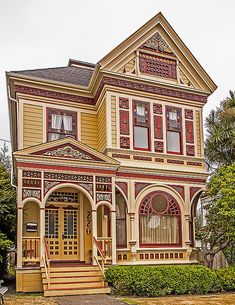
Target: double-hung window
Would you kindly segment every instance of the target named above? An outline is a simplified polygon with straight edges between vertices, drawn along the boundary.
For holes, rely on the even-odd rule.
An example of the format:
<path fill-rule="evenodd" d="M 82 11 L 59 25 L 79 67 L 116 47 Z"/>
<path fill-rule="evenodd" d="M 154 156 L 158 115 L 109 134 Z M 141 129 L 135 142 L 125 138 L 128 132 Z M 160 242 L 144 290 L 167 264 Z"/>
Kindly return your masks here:
<path fill-rule="evenodd" d="M 48 141 L 51 141 L 69 136 L 75 138 L 76 138 L 76 134 L 77 132 L 76 128 L 77 122 L 76 112 L 59 110 L 57 109 L 47 109 L 47 118 L 48 130 L 47 135 Z"/>
<path fill-rule="evenodd" d="M 166 111 L 167 133 L 167 152 L 169 153 L 182 154 L 182 124 L 181 113 L 181 109 L 173 107 L 166 107 Z"/>
<path fill-rule="evenodd" d="M 134 135 L 134 149 L 145 150 L 149 150 L 150 148 L 150 139 L 149 108 L 149 103 L 138 101 L 134 101 L 133 104 L 133 115 L 134 131 L 133 129 Z"/>

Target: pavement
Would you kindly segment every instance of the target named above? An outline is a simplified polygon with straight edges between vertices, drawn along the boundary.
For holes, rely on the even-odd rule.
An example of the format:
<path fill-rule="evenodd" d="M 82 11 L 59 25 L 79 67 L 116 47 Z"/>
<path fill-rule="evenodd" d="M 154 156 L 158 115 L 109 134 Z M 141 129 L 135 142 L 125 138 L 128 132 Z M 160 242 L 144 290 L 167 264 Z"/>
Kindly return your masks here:
<path fill-rule="evenodd" d="M 71 296 L 53 297 L 53 301 L 54 299 L 58 304 L 59 305 L 125 305 L 128 303 L 125 303 L 109 295 L 103 294 L 98 294 L 96 295 L 89 295 Z"/>

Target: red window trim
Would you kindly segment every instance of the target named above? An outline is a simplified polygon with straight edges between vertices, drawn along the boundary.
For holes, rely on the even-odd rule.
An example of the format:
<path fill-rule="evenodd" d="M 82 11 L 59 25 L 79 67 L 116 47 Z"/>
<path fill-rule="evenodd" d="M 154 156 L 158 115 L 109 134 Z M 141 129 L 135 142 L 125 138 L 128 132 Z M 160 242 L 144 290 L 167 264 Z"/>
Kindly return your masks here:
<path fill-rule="evenodd" d="M 53 111 L 53 113 L 59 114 L 63 113 L 67 115 L 68 114 L 72 115 L 72 122 L 73 120 L 75 121 L 71 124 L 74 124 L 75 128 L 74 138 L 77 140 L 78 138 L 77 132 L 78 134 L 77 125 L 77 112 L 75 111 L 66 110 L 47 107 L 46 110 L 46 138 L 48 143 L 49 141 L 49 135 L 50 131 L 51 133 L 54 131 L 49 130 L 49 119 L 50 111 Z M 59 134 L 65 134 L 60 132 L 59 132 L 55 132 Z M 69 135 L 68 136 L 69 138 Z"/>
<path fill-rule="evenodd" d="M 166 106 L 166 111 L 165 115 L 166 119 L 166 145 L 167 153 L 170 154 L 182 155 L 183 154 L 183 150 L 182 133 L 182 109 L 177 107 L 171 106 Z M 179 110 L 180 112 L 180 131 L 169 130 L 167 125 L 168 119 L 167 114 L 168 116 L 168 111 L 172 109 Z M 180 152 L 170 151 L 169 152 L 167 148 L 168 146 L 168 136 L 167 138 L 168 131 L 178 132 L 180 136 Z"/>
<path fill-rule="evenodd" d="M 151 143 L 150 132 L 150 103 L 148 102 L 136 100 L 133 100 L 132 105 L 132 112 L 133 128 L 133 148 L 136 150 L 146 151 L 150 151 L 151 149 Z M 140 102 L 147 105 L 148 113 L 148 126 L 144 126 L 136 125 L 134 123 L 134 110 L 135 102 Z M 140 148 L 135 146 L 135 136 L 134 127 L 137 126 L 148 128 L 148 148 Z"/>
<path fill-rule="evenodd" d="M 158 243 L 154 244 L 144 243 L 141 242 L 141 229 L 140 218 L 141 214 L 140 212 L 142 203 L 145 199 L 146 197 L 151 195 L 151 193 L 149 194 L 147 194 L 142 200 L 139 206 L 138 214 L 139 220 L 138 224 L 139 228 L 139 242 L 140 248 L 159 248 L 164 247 L 168 248 L 175 247 L 182 247 L 182 223 L 181 210 L 179 205 L 176 199 L 174 197 L 174 200 L 178 209 L 178 213 L 180 213 L 173 216 L 178 216 L 178 226 L 179 230 L 178 232 L 179 242 L 177 243 L 166 243 L 168 244 L 162 243 Z M 155 193 L 161 193 L 161 191 L 155 191 L 157 192 L 152 192 L 153 195 L 151 196 L 153 197 Z M 167 192 L 162 192 L 165 193 Z M 172 197 L 171 194 L 170 196 Z M 161 215 L 163 215 L 162 213 Z"/>

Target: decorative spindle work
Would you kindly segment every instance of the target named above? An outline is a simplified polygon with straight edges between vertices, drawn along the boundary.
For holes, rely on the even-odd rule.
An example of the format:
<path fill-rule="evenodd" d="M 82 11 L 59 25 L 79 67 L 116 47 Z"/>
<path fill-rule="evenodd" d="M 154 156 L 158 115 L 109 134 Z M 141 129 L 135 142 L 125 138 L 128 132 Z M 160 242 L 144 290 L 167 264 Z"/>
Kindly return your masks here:
<path fill-rule="evenodd" d="M 44 177 L 45 179 L 62 180 L 80 181 L 91 182 L 93 182 L 93 178 L 92 176 L 84 175 L 71 174 L 59 173 L 50 172 L 46 172 L 44 173 Z"/>
<path fill-rule="evenodd" d="M 25 199 L 30 197 L 35 198 L 40 200 L 41 198 L 41 190 L 29 189 L 23 189 L 22 194 L 22 199 Z"/>
<path fill-rule="evenodd" d="M 112 194 L 102 193 L 97 193 L 96 196 L 96 203 L 100 202 L 101 201 L 106 201 L 110 203 L 112 203 Z"/>
<path fill-rule="evenodd" d="M 29 171 L 23 170 L 22 175 L 23 177 L 32 178 L 41 178 L 41 172 L 35 171 Z"/>
<path fill-rule="evenodd" d="M 24 178 L 22 182 L 23 187 L 28 187 L 41 188 L 41 180 L 39 179 L 26 179 Z"/>

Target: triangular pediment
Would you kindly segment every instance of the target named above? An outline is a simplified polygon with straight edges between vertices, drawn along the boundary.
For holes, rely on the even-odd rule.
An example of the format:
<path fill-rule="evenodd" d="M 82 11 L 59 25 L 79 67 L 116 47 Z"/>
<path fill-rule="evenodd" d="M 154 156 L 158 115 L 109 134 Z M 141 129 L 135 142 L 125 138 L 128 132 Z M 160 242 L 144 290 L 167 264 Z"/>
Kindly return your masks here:
<path fill-rule="evenodd" d="M 213 92 L 216 88 L 215 84 L 199 63 L 173 29 L 163 15 L 159 13 L 104 57 L 99 63 L 102 70 L 129 75 L 139 78 L 139 77 L 152 80 L 157 79 L 161 81 L 169 81 L 174 85 L 189 87 L 205 91 L 209 93 Z"/>
<path fill-rule="evenodd" d="M 112 165 L 119 165 L 119 162 L 112 158 L 103 154 L 96 150 L 83 143 L 72 138 L 68 137 L 69 138 L 64 138 L 34 146 L 17 151 L 14 154 L 15 157 L 22 157 L 22 156 L 47 158 L 63 160 L 68 160 L 86 163 L 106 163 Z"/>

